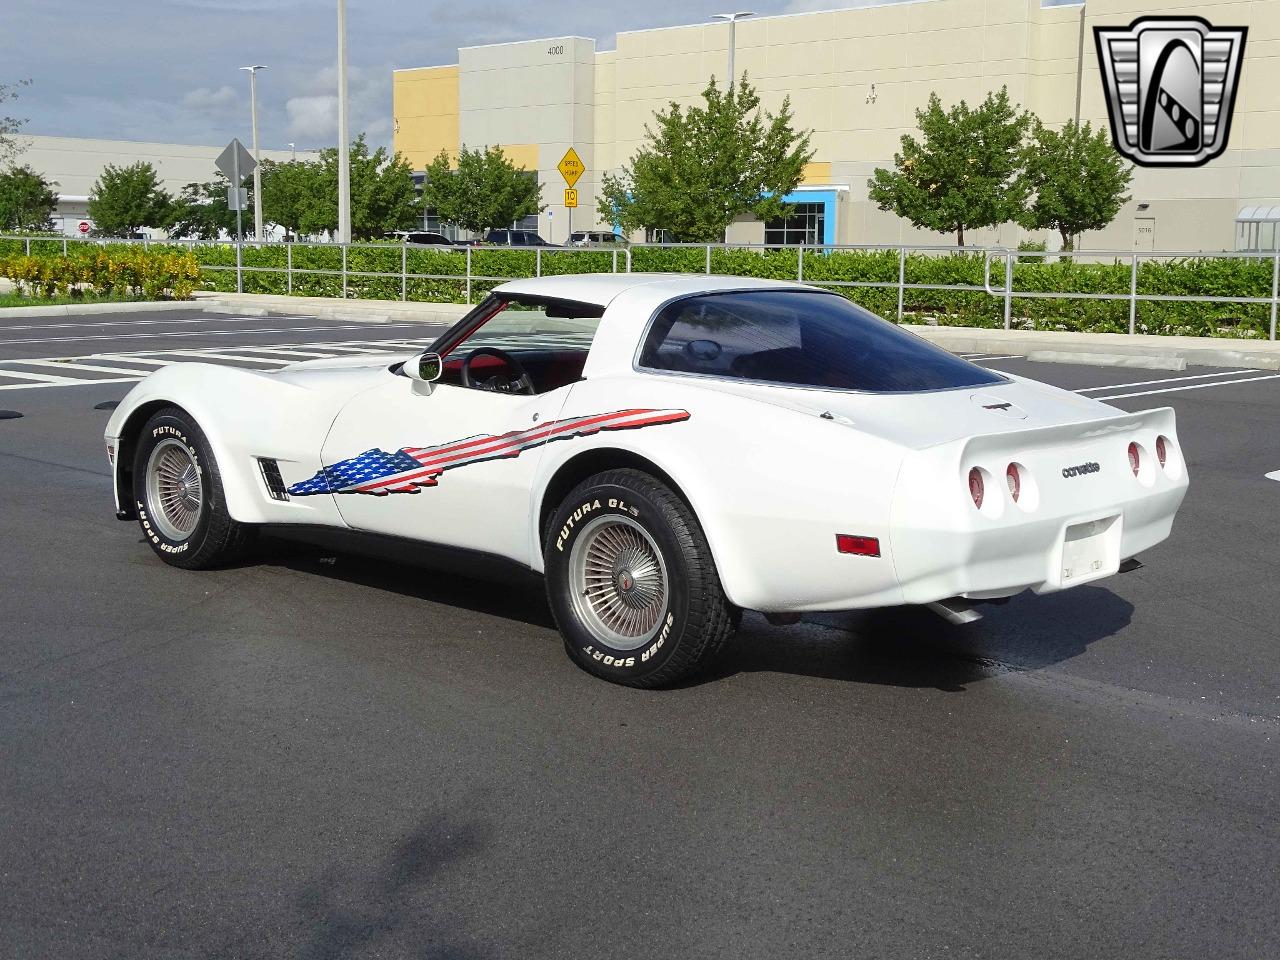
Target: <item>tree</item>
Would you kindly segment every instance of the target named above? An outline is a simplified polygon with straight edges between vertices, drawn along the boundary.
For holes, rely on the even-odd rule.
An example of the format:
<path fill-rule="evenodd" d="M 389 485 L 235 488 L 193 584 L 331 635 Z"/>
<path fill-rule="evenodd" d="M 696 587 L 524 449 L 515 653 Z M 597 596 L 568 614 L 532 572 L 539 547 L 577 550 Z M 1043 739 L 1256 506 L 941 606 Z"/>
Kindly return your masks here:
<path fill-rule="evenodd" d="M 1059 132 L 1046 128 L 1037 119 L 1025 157 L 1026 180 L 1034 196 L 1018 220 L 1026 229 L 1055 229 L 1059 231 L 1064 251 L 1072 249 L 1074 237 L 1084 231 L 1102 229 L 1112 222 L 1121 208 L 1132 197 L 1126 192 L 1134 172 L 1115 150 L 1105 129 L 1092 130 L 1088 121 L 1081 126 L 1069 120 Z"/>
<path fill-rule="evenodd" d="M 178 198 L 173 202 L 167 227 L 170 236 L 186 239 L 216 240 L 224 233 L 234 237 L 236 233 L 236 212 L 228 207 L 227 201 L 228 179 L 219 173 L 213 181 L 187 184 Z M 248 185 L 250 208 L 246 210 L 252 227 L 252 186 L 251 181 Z"/>
<path fill-rule="evenodd" d="M 422 202 L 441 219 L 475 233 L 483 233 L 490 229 L 507 227 L 516 221 L 546 209 L 541 203 L 541 187 L 535 174 L 516 167 L 498 146 L 469 150 L 464 146 L 459 154 L 456 169 L 443 149 L 426 168 Z"/>
<path fill-rule="evenodd" d="M 383 146 L 370 153 L 363 134 L 351 143 L 350 153 L 351 223 L 353 239 L 367 239 L 380 236 L 384 232 L 411 227 L 421 222 L 421 206 L 416 196 L 411 167 L 400 154 L 391 155 Z M 304 207 L 299 229 L 305 233 L 334 232 L 338 225 L 337 196 L 337 148 L 327 148 L 321 152 L 317 174 L 315 202 Z"/>
<path fill-rule="evenodd" d="M 789 98 L 785 99 L 776 115 L 760 109 L 760 99 L 745 76 L 723 93 L 712 79 L 702 93 L 703 105 L 684 108 L 674 102 L 654 115 L 654 126 L 646 126 L 646 140 L 619 176 L 605 175 L 597 208 L 601 217 L 628 232 L 644 228 L 664 228 L 680 241 L 720 242 L 732 220 L 747 212 L 765 221 L 785 216 L 791 208 L 781 199 L 800 183 L 805 165 L 814 157 L 810 147 L 811 131 L 796 133 Z"/>
<path fill-rule="evenodd" d="M 163 189 L 155 170 L 149 162 L 142 161 L 130 165 L 118 167 L 109 163 L 91 189 L 88 204 L 88 212 L 97 232 L 107 236 L 127 236 L 137 232 L 142 227 L 164 227 L 170 222 L 173 203 L 171 195 Z"/>
<path fill-rule="evenodd" d="M 264 161 L 262 174 L 263 208 L 264 219 L 283 227 L 289 235 L 296 237 L 304 233 L 304 225 L 314 218 L 312 212 L 317 205 L 323 207 L 322 184 L 323 173 L 319 163 L 294 160 L 289 162 L 275 163 Z M 336 225 L 336 204 L 333 211 Z"/>
<path fill-rule="evenodd" d="M 57 197 L 51 188 L 51 184 L 29 166 L 15 167 L 0 174 L 0 230 L 11 231 L 40 231 L 52 229 L 52 214 L 56 207 Z"/>
<path fill-rule="evenodd" d="M 10 163 L 22 150 L 24 146 L 16 136 L 26 124 L 26 119 L 0 115 L 0 166 Z M 15 83 L 0 83 L 0 104 L 18 99 L 20 89 L 30 85 L 31 80 L 22 80 Z"/>
<path fill-rule="evenodd" d="M 915 112 L 922 141 L 905 134 L 901 139 L 901 151 L 894 156 L 895 170 L 877 168 L 868 183 L 870 197 L 880 208 L 910 220 L 915 226 L 940 232 L 955 232 L 958 246 L 964 246 L 966 229 L 989 227 L 1019 218 L 1029 191 L 1022 170 L 1022 145 L 1031 117 L 1011 103 L 1005 88 L 989 95 L 977 109 L 971 109 L 963 100 L 945 112 L 936 93 L 931 95 L 927 107 Z"/>

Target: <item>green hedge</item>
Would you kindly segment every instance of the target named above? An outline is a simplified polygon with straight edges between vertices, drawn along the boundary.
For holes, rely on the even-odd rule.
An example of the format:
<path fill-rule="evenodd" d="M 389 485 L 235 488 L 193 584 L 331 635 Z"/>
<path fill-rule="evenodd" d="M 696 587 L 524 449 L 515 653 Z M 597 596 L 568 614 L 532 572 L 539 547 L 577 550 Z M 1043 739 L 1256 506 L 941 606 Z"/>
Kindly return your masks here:
<path fill-rule="evenodd" d="M 138 245 L 119 244 L 97 245 L 72 244 L 63 255 L 60 240 L 52 248 L 32 242 L 30 255 L 23 252 L 25 245 L 19 240 L 17 250 L 7 244 L 0 247 L 0 275 L 14 282 L 19 293 L 34 299 L 74 298 L 89 292 L 97 298 L 127 297 L 153 299 L 165 297 L 182 300 L 188 299 L 201 282 L 201 271 L 196 259 L 187 250 L 170 248 L 145 249 Z"/>
<path fill-rule="evenodd" d="M 347 297 L 466 303 L 466 251 L 423 250 L 391 243 L 348 248 Z M 908 253 L 902 266 L 908 289 L 903 292 L 904 321 L 983 327 L 1002 327 L 1004 300 L 983 290 L 983 254 L 936 254 Z M 1207 257 L 1147 261 L 1140 264 L 1137 287 L 1139 294 L 1269 298 L 1273 266 L 1269 259 Z M 897 250 L 807 250 L 803 251 L 803 281 L 831 289 L 887 318 L 897 317 L 899 257 Z M 1138 302 L 1136 321 L 1137 332 L 1207 336 L 1266 337 L 1269 329 L 1270 305 L 1218 303 Z M 543 275 L 612 271 L 616 258 L 612 250 L 530 250 L 474 247 L 471 251 L 471 302 L 506 280 Z M 1020 256 L 1013 265 L 1013 290 L 1128 295 L 1131 280 L 1129 261 L 1095 262 Z M 1126 333 L 1130 309 L 1127 301 L 1013 296 L 1011 322 L 1017 328 Z M 297 295 L 343 297 L 341 247 L 296 245 L 292 253 L 292 292 Z M 711 250 L 712 273 L 793 280 L 799 275 L 801 251 L 796 248 Z M 703 273 L 708 269 L 706 248 L 633 246 L 630 251 L 632 271 Z M 203 268 L 198 287 L 218 291 L 235 291 L 235 247 L 206 243 L 189 249 Z M 244 267 L 283 270 L 289 257 L 281 245 L 244 246 Z M 245 292 L 287 293 L 291 285 L 283 272 L 244 271 Z M 32 247 L 60 252 L 62 241 L 55 238 L 32 238 Z M 22 252 L 23 240 L 0 239 L 0 255 Z M 1003 261 L 992 262 L 992 285 L 1003 286 Z M 187 251 L 187 246 L 150 244 L 151 250 Z M 617 269 L 626 270 L 627 252 L 616 252 Z M 402 259 L 409 273 L 427 277 L 400 280 Z"/>

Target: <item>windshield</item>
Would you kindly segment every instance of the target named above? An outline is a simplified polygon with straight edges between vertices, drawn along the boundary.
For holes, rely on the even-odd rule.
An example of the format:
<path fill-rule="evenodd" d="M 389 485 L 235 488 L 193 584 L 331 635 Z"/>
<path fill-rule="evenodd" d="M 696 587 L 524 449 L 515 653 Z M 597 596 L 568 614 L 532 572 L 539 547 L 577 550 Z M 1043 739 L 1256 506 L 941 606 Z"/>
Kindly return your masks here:
<path fill-rule="evenodd" d="M 709 294 L 678 300 L 664 308 L 654 320 L 641 352 L 640 365 L 651 369 L 760 381 L 783 385 L 879 392 L 911 392 L 987 385 L 1004 382 L 1001 376 L 960 359 L 835 294 L 816 291 L 766 290 Z"/>

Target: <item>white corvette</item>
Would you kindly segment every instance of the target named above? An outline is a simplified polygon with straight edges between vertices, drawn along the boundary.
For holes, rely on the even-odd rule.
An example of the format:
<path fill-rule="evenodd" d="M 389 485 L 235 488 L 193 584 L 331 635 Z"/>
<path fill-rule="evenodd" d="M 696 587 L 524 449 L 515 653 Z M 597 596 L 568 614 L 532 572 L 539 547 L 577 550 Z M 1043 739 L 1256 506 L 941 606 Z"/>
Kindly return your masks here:
<path fill-rule="evenodd" d="M 669 683 L 698 669 L 732 636 L 744 607 L 784 622 L 802 612 L 927 603 L 954 619 L 970 618 L 972 602 L 1059 590 L 1118 573 L 1141 551 L 1166 538 L 1189 481 L 1170 408 L 1131 414 L 1063 390 L 968 363 L 828 292 L 801 285 L 726 277 L 628 274 L 554 277 L 505 283 L 421 354 L 360 356 L 298 363 L 273 373 L 197 363 L 166 366 L 137 385 L 117 408 L 105 430 L 120 518 L 138 520 L 151 546 L 166 563 L 192 568 L 211 566 L 239 553 L 258 527 L 323 527 L 499 556 L 545 574 L 551 607 L 573 661 L 602 678 L 642 687 Z"/>

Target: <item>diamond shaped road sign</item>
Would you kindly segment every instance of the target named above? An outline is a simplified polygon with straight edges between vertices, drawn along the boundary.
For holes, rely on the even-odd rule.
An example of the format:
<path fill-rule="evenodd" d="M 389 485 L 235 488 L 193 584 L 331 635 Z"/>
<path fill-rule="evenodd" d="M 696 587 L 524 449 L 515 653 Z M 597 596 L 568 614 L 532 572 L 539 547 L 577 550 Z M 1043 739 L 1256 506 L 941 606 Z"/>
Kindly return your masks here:
<path fill-rule="evenodd" d="M 574 149 L 570 147 L 559 163 L 558 169 L 568 186 L 572 188 L 585 170 L 584 165 Z"/>
<path fill-rule="evenodd" d="M 257 164 L 251 155 L 237 138 L 233 138 L 215 161 L 215 166 L 234 184 L 250 175 Z"/>

